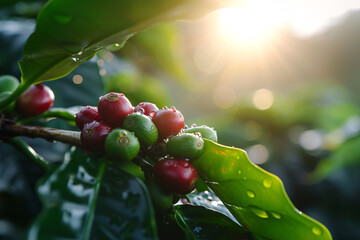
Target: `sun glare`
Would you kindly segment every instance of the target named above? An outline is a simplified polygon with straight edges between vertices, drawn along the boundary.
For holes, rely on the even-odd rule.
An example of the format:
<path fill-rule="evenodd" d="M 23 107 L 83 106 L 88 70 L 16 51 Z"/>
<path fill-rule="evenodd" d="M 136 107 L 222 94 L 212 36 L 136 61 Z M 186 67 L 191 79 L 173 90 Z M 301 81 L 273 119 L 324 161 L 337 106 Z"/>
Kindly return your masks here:
<path fill-rule="evenodd" d="M 282 12 L 278 10 L 272 5 L 267 5 L 260 0 L 261 4 L 257 3 L 260 1 L 249 1 L 248 5 L 242 8 L 225 8 L 218 11 L 220 25 L 220 34 L 228 40 L 230 40 L 238 45 L 258 45 L 270 39 L 276 31 L 283 23 Z"/>

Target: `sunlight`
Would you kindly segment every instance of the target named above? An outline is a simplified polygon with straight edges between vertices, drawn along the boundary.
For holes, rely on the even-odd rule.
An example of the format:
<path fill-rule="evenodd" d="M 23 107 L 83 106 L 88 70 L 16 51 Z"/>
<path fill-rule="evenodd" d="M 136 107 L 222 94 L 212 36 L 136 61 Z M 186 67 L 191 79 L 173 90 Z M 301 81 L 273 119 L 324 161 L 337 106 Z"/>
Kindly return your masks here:
<path fill-rule="evenodd" d="M 225 8 L 218 11 L 220 26 L 219 30 L 221 35 L 228 40 L 231 39 L 236 45 L 249 46 L 255 46 L 260 45 L 270 39 L 275 34 L 277 29 L 284 23 L 284 13 L 278 8 L 265 2 L 259 1 L 249 1 L 248 6 L 241 8 Z"/>

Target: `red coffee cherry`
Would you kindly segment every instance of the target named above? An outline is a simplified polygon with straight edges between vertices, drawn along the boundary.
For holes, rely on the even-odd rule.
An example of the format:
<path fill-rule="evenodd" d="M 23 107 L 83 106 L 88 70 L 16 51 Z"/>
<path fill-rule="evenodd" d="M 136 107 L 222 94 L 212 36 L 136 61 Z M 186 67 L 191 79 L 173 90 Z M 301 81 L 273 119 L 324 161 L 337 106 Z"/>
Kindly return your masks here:
<path fill-rule="evenodd" d="M 84 125 L 84 126 L 81 132 L 81 141 L 84 149 L 88 150 L 88 151 L 100 153 L 105 153 L 105 140 L 108 134 L 111 132 L 112 128 L 106 124 L 101 122 L 94 121 L 92 122 Z"/>
<path fill-rule="evenodd" d="M 183 194 L 187 194 L 194 190 L 197 184 L 198 179 L 198 175 L 196 170 L 193 165 L 188 162 L 184 160 L 178 159 L 165 159 L 161 160 L 155 164 L 153 171 L 156 182 L 166 191 L 170 193 Z"/>
<path fill-rule="evenodd" d="M 88 106 L 84 106 L 79 112 L 75 114 L 75 122 L 78 129 L 82 130 L 85 124 L 95 121 L 101 122 L 101 118 L 99 113 L 98 112 L 97 107 Z"/>
<path fill-rule="evenodd" d="M 153 116 L 149 115 L 152 117 L 152 121 L 153 121 L 157 128 L 159 133 L 159 137 L 164 139 L 170 136 L 174 136 L 176 135 L 184 128 L 185 124 L 183 115 L 177 110 L 173 107 L 172 107 L 168 109 L 165 108 L 160 110 L 158 110 Z"/>
<path fill-rule="evenodd" d="M 142 102 L 140 103 L 135 107 L 134 112 L 139 112 L 145 115 L 150 116 L 150 113 L 155 112 L 157 112 L 159 110 L 157 106 L 153 103 L 147 102 Z"/>
<path fill-rule="evenodd" d="M 130 102 L 125 96 L 124 94 L 116 93 L 108 93 L 100 98 L 98 104 L 98 111 L 100 114 L 102 121 L 110 126 L 114 128 L 123 126 L 122 125 L 122 123 L 125 117 L 130 114 L 134 112 L 134 110 Z"/>
<path fill-rule="evenodd" d="M 53 105 L 54 99 L 55 97 L 53 92 L 49 87 L 42 84 L 36 84 L 38 85 L 33 85 L 19 97 L 16 104 L 18 109 L 22 115 L 29 117 L 38 115 L 46 111 Z"/>

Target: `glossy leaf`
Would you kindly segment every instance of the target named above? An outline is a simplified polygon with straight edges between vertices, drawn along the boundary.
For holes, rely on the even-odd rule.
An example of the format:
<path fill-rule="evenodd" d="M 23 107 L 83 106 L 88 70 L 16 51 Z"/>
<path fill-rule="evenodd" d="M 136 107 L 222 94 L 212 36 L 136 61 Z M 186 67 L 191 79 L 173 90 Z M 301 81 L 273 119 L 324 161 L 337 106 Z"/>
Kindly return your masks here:
<path fill-rule="evenodd" d="M 287 239 L 298 240 L 328 240 L 332 238 L 328 230 L 323 225 L 307 216 L 295 208 L 289 199 L 279 178 L 251 163 L 243 150 L 220 145 L 205 139 L 205 152 L 200 158 L 193 162 L 200 176 L 216 194 L 230 211 L 240 224 L 247 227 L 254 235 L 258 239 L 289 240 Z"/>
<path fill-rule="evenodd" d="M 188 239 L 198 239 L 196 240 L 205 239 L 203 240 L 212 239 L 222 240 L 234 239 L 253 240 L 252 236 L 249 233 L 246 228 L 240 226 L 235 223 L 227 217 L 216 211 L 212 210 L 206 208 L 201 206 L 185 205 L 177 205 L 174 210 L 174 217 L 177 222 L 185 232 Z"/>
<path fill-rule="evenodd" d="M 108 162 L 86 154 L 82 150 L 74 149 L 67 156 L 62 165 L 40 183 L 38 187 L 39 196 L 43 204 L 43 209 L 29 230 L 28 239 L 40 240 L 45 239 L 119 239 L 119 235 L 125 239 L 157 239 L 157 235 L 151 202 L 147 192 L 146 188 L 140 180 L 134 178 L 117 168 L 110 166 Z"/>
<path fill-rule="evenodd" d="M 198 17 L 227 4 L 230 0 L 219 1 L 213 0 L 209 1 L 199 0 L 194 1 L 184 0 L 174 0 L 170 1 L 160 0 L 147 1 L 143 0 L 106 0 L 102 1 L 90 0 L 75 1 L 69 0 L 50 0 L 39 14 L 35 31 L 28 40 L 24 49 L 23 58 L 20 62 L 20 67 L 23 74 L 22 78 L 24 82 L 33 83 L 49 80 L 56 79 L 69 73 L 82 63 L 92 58 L 98 50 L 105 48 L 111 51 L 119 50 L 129 38 L 137 32 L 162 22 Z"/>
<path fill-rule="evenodd" d="M 359 150 L 360 142 L 360 135 L 349 139 L 336 148 L 333 152 L 328 158 L 323 160 L 317 167 L 310 177 L 310 180 L 314 181 L 318 181 L 326 177 L 339 170 L 344 169 L 353 165 L 358 165 L 360 162 L 360 148 Z"/>

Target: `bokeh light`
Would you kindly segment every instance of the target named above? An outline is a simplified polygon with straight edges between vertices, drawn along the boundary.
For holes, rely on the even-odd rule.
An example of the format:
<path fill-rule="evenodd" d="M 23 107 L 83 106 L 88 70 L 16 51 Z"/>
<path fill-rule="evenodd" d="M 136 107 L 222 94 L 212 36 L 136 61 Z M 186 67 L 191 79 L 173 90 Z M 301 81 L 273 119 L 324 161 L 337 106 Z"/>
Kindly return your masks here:
<path fill-rule="evenodd" d="M 274 97 L 272 92 L 268 89 L 263 88 L 256 91 L 255 92 L 252 99 L 253 103 L 256 108 L 260 110 L 264 110 L 268 109 L 273 105 L 274 101 Z"/>
<path fill-rule="evenodd" d="M 251 146 L 247 151 L 249 157 L 252 162 L 256 164 L 263 164 L 268 161 L 269 157 L 269 151 L 264 145 L 260 144 L 256 144 L 256 145 Z"/>

